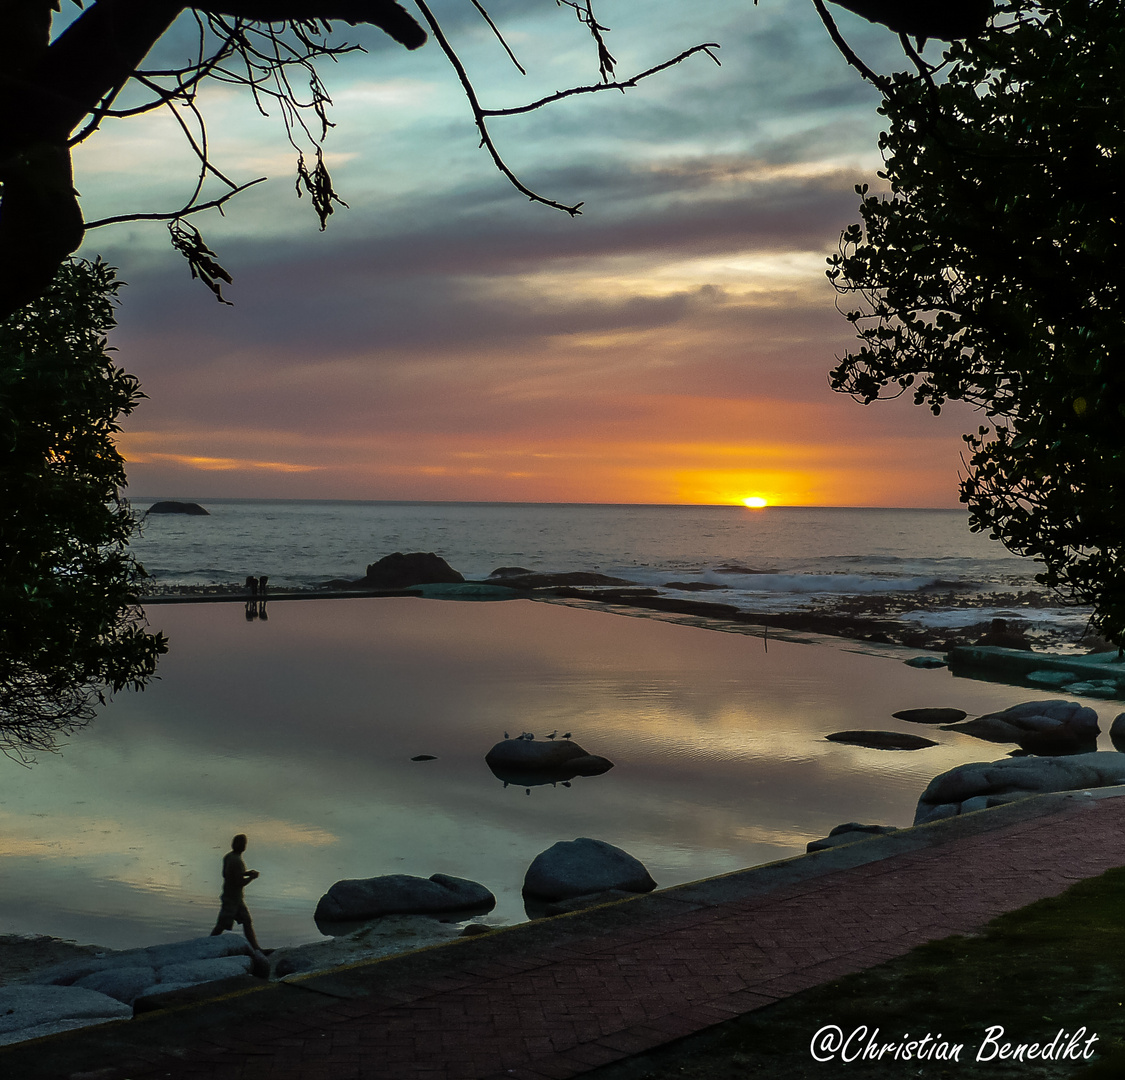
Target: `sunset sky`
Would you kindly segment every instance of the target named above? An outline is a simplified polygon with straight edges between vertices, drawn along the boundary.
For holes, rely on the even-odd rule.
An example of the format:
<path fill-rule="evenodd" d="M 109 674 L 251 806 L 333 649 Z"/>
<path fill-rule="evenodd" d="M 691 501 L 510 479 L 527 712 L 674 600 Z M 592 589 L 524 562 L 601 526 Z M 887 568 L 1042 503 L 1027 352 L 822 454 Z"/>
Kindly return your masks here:
<path fill-rule="evenodd" d="M 326 151 L 337 189 L 346 202 L 322 234 L 308 200 L 293 195 L 294 160 L 278 116 L 260 117 L 244 91 L 214 86 L 202 95 L 215 162 L 239 182 L 265 175 L 271 180 L 194 221 L 235 278 L 222 307 L 190 274 L 159 223 L 93 230 L 81 253 L 106 257 L 127 283 L 113 345 L 149 395 L 121 437 L 133 495 L 584 502 L 736 503 L 755 495 L 775 504 L 956 506 L 961 431 L 976 425 L 964 411 L 937 419 L 901 400 L 864 408 L 828 388 L 827 372 L 853 341 L 823 271 L 842 229 L 858 218 L 855 183 L 877 183 L 878 99 L 834 50 L 808 0 L 601 1 L 596 7 L 624 78 L 706 40 L 720 43 L 721 67 L 699 54 L 631 90 L 579 97 L 491 127 L 501 151 L 526 184 L 552 199 L 585 203 L 579 218 L 528 202 L 497 173 L 479 143 L 456 76 L 434 42 L 411 54 L 376 31 L 338 27 L 338 35 L 369 48 L 323 71 L 334 102 Z M 488 106 L 508 106 L 598 78 L 593 42 L 571 13 L 548 0 L 507 0 L 488 7 L 529 74 L 521 77 L 467 0 L 433 4 Z M 166 112 L 107 125 L 76 154 L 76 181 L 87 217 L 173 209 L 190 191 L 194 167 L 174 120 Z M 903 63 L 894 35 L 835 9 L 842 29 L 869 63 L 888 71 Z M 174 31 L 149 62 L 160 67 L 188 56 L 191 38 Z"/>

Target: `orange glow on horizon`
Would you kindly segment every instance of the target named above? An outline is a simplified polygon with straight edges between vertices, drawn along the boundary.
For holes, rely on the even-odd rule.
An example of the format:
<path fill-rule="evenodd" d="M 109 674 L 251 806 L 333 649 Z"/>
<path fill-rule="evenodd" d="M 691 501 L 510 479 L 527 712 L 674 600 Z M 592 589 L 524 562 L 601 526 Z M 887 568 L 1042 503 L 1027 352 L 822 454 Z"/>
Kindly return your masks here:
<path fill-rule="evenodd" d="M 655 398 L 636 417 L 588 426 L 463 432 L 381 430 L 307 433 L 229 428 L 122 433 L 117 446 L 127 460 L 130 490 L 146 493 L 190 492 L 199 497 L 318 498 L 470 502 L 722 505 L 746 508 L 820 506 L 955 506 L 959 436 L 872 435 L 864 441 L 835 430 L 817 406 L 806 407 L 804 421 L 796 424 L 796 409 L 788 409 L 778 431 L 780 406 L 759 402 L 702 401 Z"/>

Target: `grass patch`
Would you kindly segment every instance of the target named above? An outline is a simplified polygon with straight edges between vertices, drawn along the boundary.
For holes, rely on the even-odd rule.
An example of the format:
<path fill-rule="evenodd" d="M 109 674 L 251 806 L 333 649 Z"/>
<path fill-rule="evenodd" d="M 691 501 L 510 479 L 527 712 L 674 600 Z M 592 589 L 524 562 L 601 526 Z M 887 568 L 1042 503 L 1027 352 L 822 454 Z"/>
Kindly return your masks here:
<path fill-rule="evenodd" d="M 1058 897 L 1046 899 L 991 921 L 978 936 L 953 936 L 918 947 L 901 958 L 805 992 L 672 1045 L 589 1074 L 599 1080 L 748 1080 L 801 1080 L 806 1077 L 907 1077 L 1005 1080 L 1010 1077 L 1065 1078 L 1069 1080 L 1119 1080 L 1125 1076 L 1125 866 L 1077 884 Z M 926 1034 L 963 1047 L 957 1060 L 895 1060 L 889 1052 L 881 1061 L 815 1061 L 809 1049 L 813 1034 L 832 1023 L 847 1035 L 859 1028 L 879 1029 L 878 1045 L 922 1039 Z M 975 1060 L 989 1027 L 1004 1027 L 998 1042 L 1050 1044 L 1062 1028 L 1062 1047 L 1083 1027 L 1078 1060 Z"/>

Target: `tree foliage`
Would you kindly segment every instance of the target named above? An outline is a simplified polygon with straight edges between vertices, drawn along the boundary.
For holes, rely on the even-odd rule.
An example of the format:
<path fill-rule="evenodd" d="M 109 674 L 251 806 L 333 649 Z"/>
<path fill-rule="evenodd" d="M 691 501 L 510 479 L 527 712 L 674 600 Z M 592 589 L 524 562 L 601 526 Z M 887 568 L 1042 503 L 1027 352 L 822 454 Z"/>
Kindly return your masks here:
<path fill-rule="evenodd" d="M 865 402 L 906 392 L 938 414 L 947 401 L 966 401 L 983 411 L 988 421 L 966 439 L 969 454 L 961 491 L 974 530 L 987 530 L 1015 553 L 1042 560 L 1041 582 L 1094 609 L 1093 625 L 1118 644 L 1125 643 L 1125 351 L 1122 243 L 1125 156 L 1125 7 L 1117 0 L 1006 0 L 981 36 L 951 45 L 938 69 L 923 63 L 883 81 L 882 111 L 889 125 L 881 140 L 889 195 L 860 189 L 862 223 L 849 227 L 828 271 L 862 343 L 830 374 L 834 388 Z"/>
<path fill-rule="evenodd" d="M 113 305 L 118 286 L 113 269 L 100 262 L 67 262 L 44 295 L 0 324 L 0 436 L 5 464 L 0 473 L 0 562 L 0 750 L 17 754 L 54 748 L 56 736 L 88 721 L 107 692 L 144 687 L 166 647 L 163 636 L 146 632 L 136 597 L 146 575 L 126 548 L 138 522 L 120 493 L 126 482 L 123 460 L 113 445 L 120 419 L 130 413 L 142 396 L 137 380 L 114 365 L 107 352 L 106 333 L 115 325 Z"/>

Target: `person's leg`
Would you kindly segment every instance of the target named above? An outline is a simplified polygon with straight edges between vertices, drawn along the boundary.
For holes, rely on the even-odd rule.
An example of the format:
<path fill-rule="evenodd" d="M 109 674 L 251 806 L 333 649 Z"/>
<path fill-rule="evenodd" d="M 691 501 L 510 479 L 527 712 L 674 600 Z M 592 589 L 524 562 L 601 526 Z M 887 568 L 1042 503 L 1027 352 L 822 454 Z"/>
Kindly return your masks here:
<path fill-rule="evenodd" d="M 255 951 L 260 952 L 262 951 L 254 932 L 251 920 L 248 915 L 242 922 L 242 930 L 248 942 Z"/>

